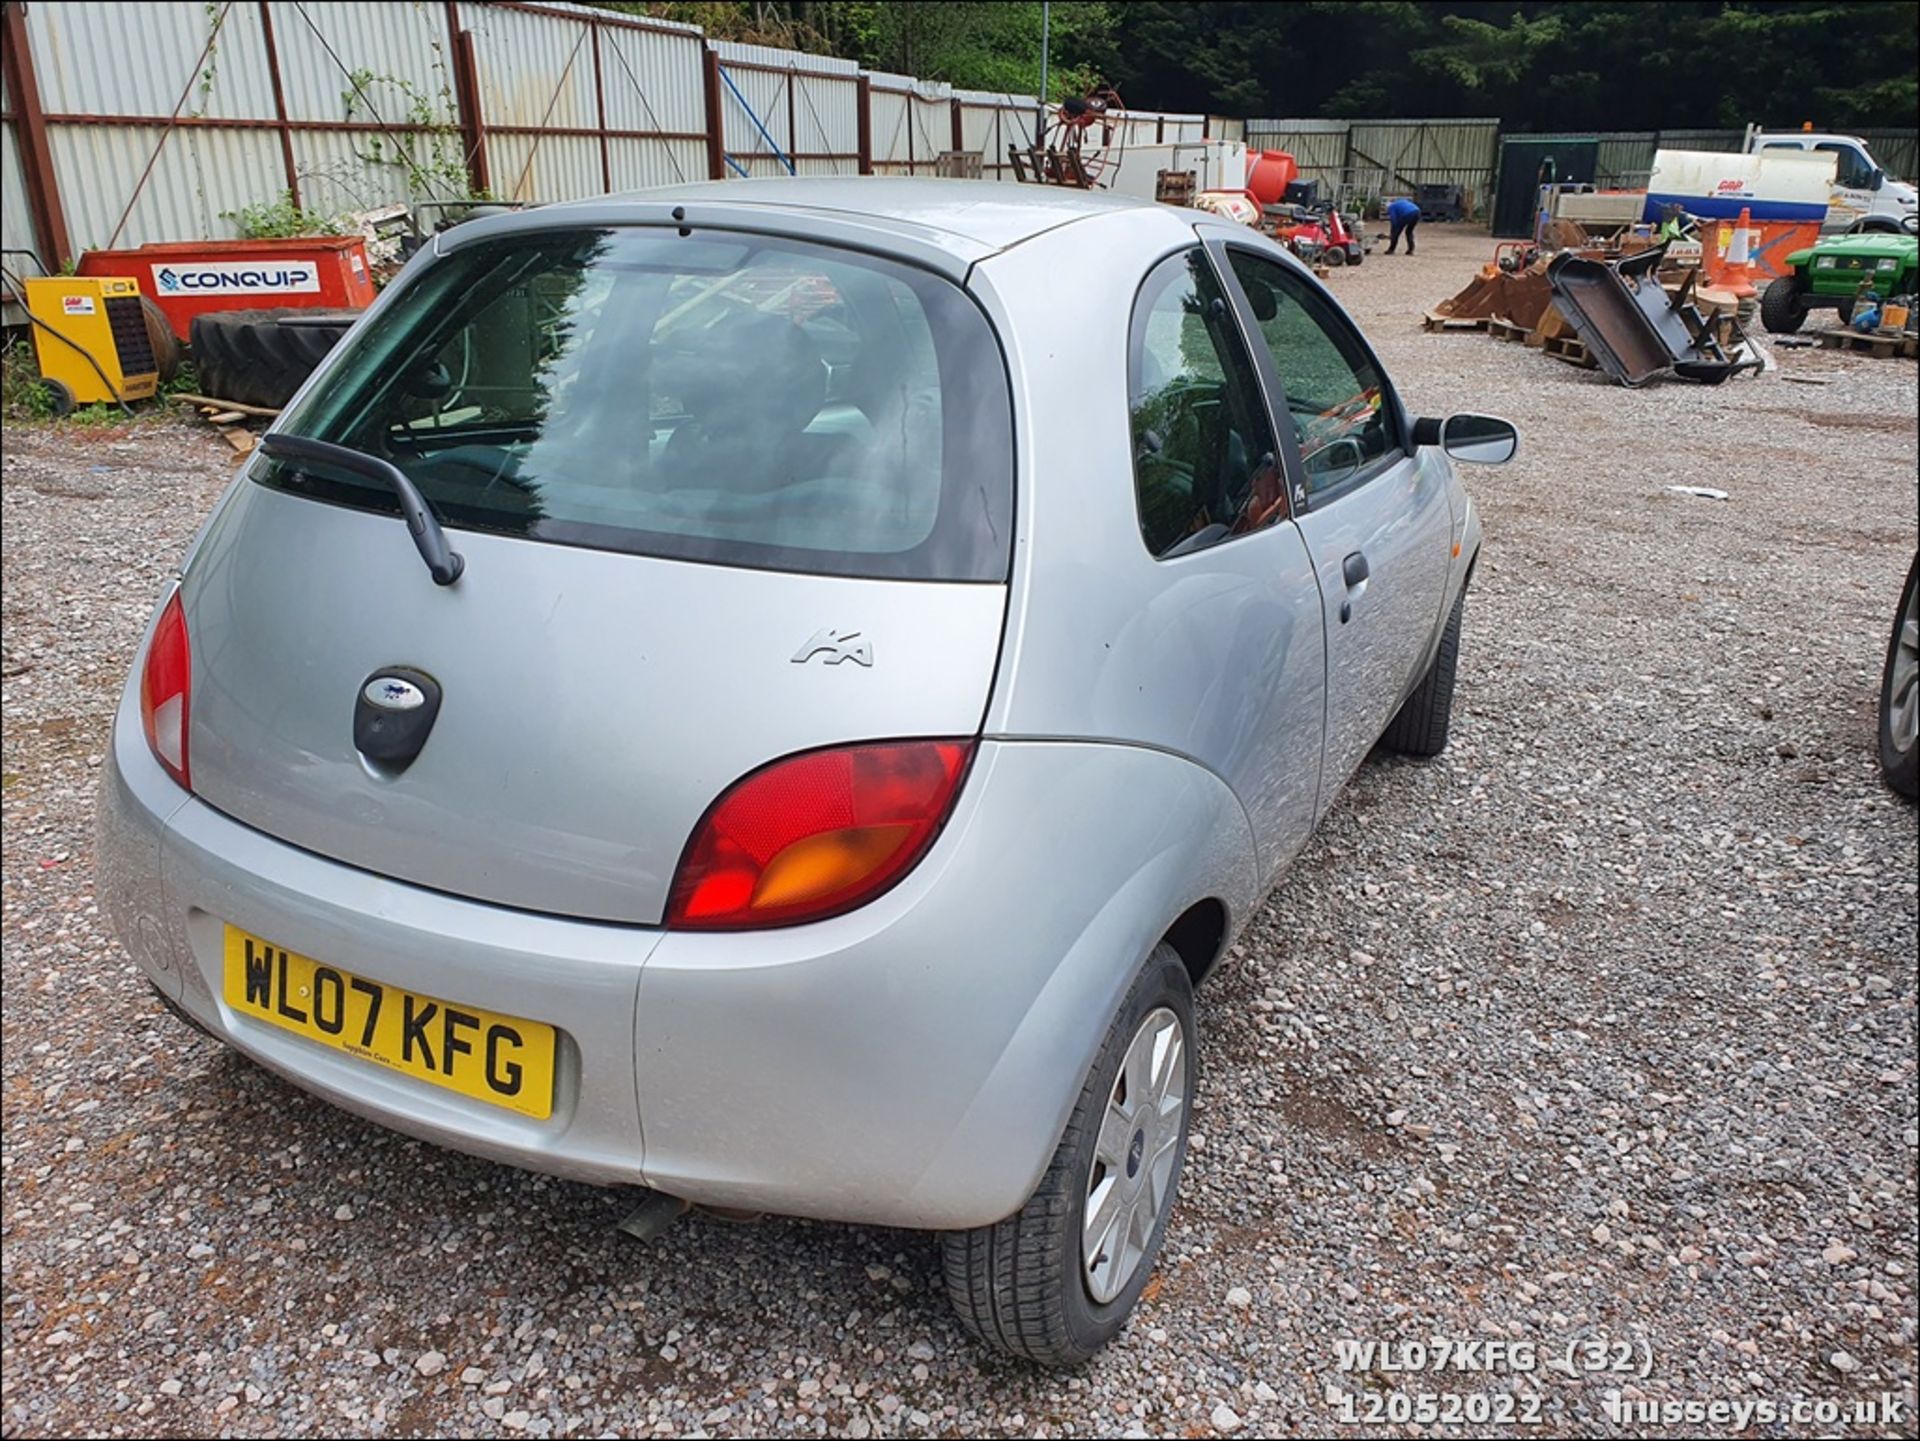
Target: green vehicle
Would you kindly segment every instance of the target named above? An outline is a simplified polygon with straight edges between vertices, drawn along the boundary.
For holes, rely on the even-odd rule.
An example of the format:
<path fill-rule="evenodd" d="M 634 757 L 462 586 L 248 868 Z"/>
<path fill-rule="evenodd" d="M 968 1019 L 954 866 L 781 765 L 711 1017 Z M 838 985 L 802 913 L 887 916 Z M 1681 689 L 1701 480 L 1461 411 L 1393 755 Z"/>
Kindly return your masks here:
<path fill-rule="evenodd" d="M 1843 325 L 1851 319 L 1855 298 L 1868 287 L 1884 298 L 1914 293 L 1920 261 L 1920 238 L 1911 234 L 1855 233 L 1824 240 L 1787 258 L 1793 272 L 1771 281 L 1761 297 L 1761 318 L 1766 330 L 1777 335 L 1797 332 L 1813 308 L 1835 308 Z"/>

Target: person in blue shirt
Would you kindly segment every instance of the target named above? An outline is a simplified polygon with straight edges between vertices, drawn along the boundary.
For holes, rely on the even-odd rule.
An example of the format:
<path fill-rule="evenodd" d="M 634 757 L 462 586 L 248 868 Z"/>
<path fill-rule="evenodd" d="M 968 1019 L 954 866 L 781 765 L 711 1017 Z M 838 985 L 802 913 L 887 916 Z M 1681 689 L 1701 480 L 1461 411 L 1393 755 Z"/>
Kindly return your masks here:
<path fill-rule="evenodd" d="M 1395 198 L 1387 207 L 1386 215 L 1390 225 L 1390 237 L 1387 254 L 1394 254 L 1404 233 L 1409 256 L 1415 251 L 1415 233 L 1420 217 L 1420 206 L 1410 198 Z"/>

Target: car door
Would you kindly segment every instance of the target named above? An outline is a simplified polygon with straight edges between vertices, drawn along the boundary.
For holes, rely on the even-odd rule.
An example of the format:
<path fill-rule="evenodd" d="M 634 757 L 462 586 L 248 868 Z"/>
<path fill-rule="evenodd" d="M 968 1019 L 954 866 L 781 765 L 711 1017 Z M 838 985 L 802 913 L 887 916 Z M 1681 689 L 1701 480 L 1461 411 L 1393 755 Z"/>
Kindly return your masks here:
<path fill-rule="evenodd" d="M 1263 370 L 1292 483 L 1296 525 L 1307 545 L 1322 592 L 1327 663 L 1325 747 L 1318 809 L 1323 814 L 1338 788 L 1364 758 L 1424 671 L 1440 626 L 1451 557 L 1452 519 L 1446 467 L 1432 456 L 1422 460 L 1411 446 L 1407 422 L 1386 376 L 1355 327 L 1312 279 L 1284 261 L 1240 242 L 1222 246 Z"/>
<path fill-rule="evenodd" d="M 1848 142 L 1822 140 L 1812 146 L 1815 153 L 1832 153 L 1836 158 L 1836 168 L 1830 202 L 1829 228 L 1844 228 L 1873 212 L 1876 202 L 1874 187 L 1874 167 L 1858 147 Z"/>
<path fill-rule="evenodd" d="M 1311 557 L 1291 518 L 1292 507 L 1263 389 L 1225 281 L 1199 244 L 1163 259 L 1144 277 L 1130 324 L 1128 378 L 1134 481 L 1140 536 L 1154 569 L 1134 618 L 1112 644 L 1117 696 L 1106 692 L 1090 697 L 1099 712 L 1121 700 L 1130 712 L 1151 695 L 1155 725 L 1140 735 L 1200 760 L 1229 783 L 1247 811 L 1262 869 L 1270 876 L 1298 850 L 1314 826 L 1322 757 L 1324 642 L 1321 599 Z"/>

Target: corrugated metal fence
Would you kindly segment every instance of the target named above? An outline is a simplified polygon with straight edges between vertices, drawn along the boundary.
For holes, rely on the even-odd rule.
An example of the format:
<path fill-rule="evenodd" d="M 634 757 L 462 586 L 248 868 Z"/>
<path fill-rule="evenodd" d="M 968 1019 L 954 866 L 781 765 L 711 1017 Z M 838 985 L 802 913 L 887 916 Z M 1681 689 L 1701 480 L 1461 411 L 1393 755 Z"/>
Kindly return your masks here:
<path fill-rule="evenodd" d="M 233 213 L 287 193 L 322 215 L 488 192 L 508 200 L 551 201 L 695 178 L 777 174 L 929 174 L 948 151 L 979 152 L 984 177 L 1006 178 L 1009 149 L 1032 145 L 1039 102 L 1031 96 L 965 91 L 903 75 L 864 73 L 851 61 L 708 40 L 697 27 L 563 3 L 461 0 L 87 0 L 23 4 L 0 5 L 0 183 L 0 245 L 34 251 L 56 267 L 85 247 L 234 234 Z M 1292 150 L 1306 173 L 1350 201 L 1434 182 L 1459 184 L 1483 211 L 1498 160 L 1500 124 L 1492 119 L 1246 120 L 1249 146 Z M 1739 131 L 1670 131 L 1600 135 L 1603 180 L 1642 183 L 1657 145 L 1739 149 Z M 1118 119 L 1116 148 L 1183 143 L 1242 130 L 1242 122 L 1134 111 Z M 1866 136 L 1890 172 L 1915 174 L 1915 130 L 1869 132 Z"/>
<path fill-rule="evenodd" d="M 1501 133 L 1498 119 L 1416 120 L 1249 119 L 1245 126 L 1249 148 L 1286 150 L 1294 155 L 1305 178 L 1321 180 L 1323 187 L 1353 200 L 1411 191 L 1421 183 L 1460 184 L 1483 215 L 1498 167 Z M 1630 188 L 1645 186 L 1657 148 L 1739 152 L 1745 145 L 1743 129 L 1671 129 L 1662 131 L 1515 135 L 1525 139 L 1599 141 L 1597 184 Z M 1916 154 L 1916 129 L 1869 129 L 1858 132 L 1889 174 L 1912 181 L 1920 164 Z"/>
<path fill-rule="evenodd" d="M 933 174 L 943 151 L 980 151 L 984 176 L 1006 177 L 1008 148 L 1032 144 L 1037 99 L 966 91 L 908 76 L 863 73 L 854 62 L 715 40 L 696 27 L 563 3 L 332 0 L 73 0 L 68 3 L 5 3 L 0 95 L 3 244 L 60 264 L 84 248 L 235 234 L 234 213 L 290 195 L 307 210 L 328 215 L 404 202 L 452 201 L 482 190 L 505 200 L 546 202 L 692 179 L 779 174 Z M 1204 117 L 1133 112 L 1125 124 L 1129 140 L 1193 138 L 1207 129 Z"/>
<path fill-rule="evenodd" d="M 1304 178 L 1321 182 L 1322 190 L 1350 203 L 1413 190 L 1420 184 L 1454 184 L 1462 186 L 1475 213 L 1483 213 L 1489 196 L 1497 153 L 1500 122 L 1492 118 L 1457 119 L 1247 120 L 1245 138 L 1250 149 L 1282 149 L 1294 155 Z"/>

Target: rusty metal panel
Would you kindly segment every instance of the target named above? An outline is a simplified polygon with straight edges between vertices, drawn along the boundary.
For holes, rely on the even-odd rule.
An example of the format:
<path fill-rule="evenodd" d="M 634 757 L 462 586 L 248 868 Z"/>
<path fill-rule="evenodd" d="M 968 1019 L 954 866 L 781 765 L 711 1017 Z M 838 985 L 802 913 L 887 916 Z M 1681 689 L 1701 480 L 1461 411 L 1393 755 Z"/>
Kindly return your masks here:
<path fill-rule="evenodd" d="M 963 148 L 982 153 L 984 178 L 1011 178 L 1014 170 L 1007 155 L 1010 147 L 1032 148 L 1039 102 L 1036 97 L 970 90 L 955 90 L 955 97 L 961 102 Z"/>
<path fill-rule="evenodd" d="M 951 103 L 953 88 L 945 82 L 929 82 L 898 74 L 871 72 L 873 167 L 876 174 L 933 175 L 939 153 L 952 148 Z"/>
<path fill-rule="evenodd" d="M 275 112 L 258 9 L 250 3 L 231 3 L 205 64 L 199 61 L 222 7 L 189 0 L 120 4 L 110 0 L 73 0 L 69 3 L 28 5 L 24 15 L 43 105 L 47 114 L 170 116 L 186 92 L 182 113 L 232 119 L 272 119 Z"/>
<path fill-rule="evenodd" d="M 598 139 L 592 136 L 490 132 L 488 138 L 494 190 L 502 199 L 540 203 L 580 198 L 604 193 Z"/>
<path fill-rule="evenodd" d="M 636 30 L 622 26 L 604 25 L 601 36 L 603 84 L 609 129 L 627 131 L 665 131 L 691 135 L 702 133 L 705 125 L 702 68 L 703 41 L 697 31 L 684 34 Z M 689 174 L 702 174 L 704 159 Z"/>
<path fill-rule="evenodd" d="M 117 243 L 124 247 L 154 241 L 233 236 L 237 231 L 223 213 L 275 199 L 285 186 L 278 136 L 269 129 L 227 130 L 191 128 L 175 130 L 163 146 Z M 50 126 L 49 145 L 66 211 L 69 233 L 76 250 L 106 246 L 147 163 L 166 131 L 159 126 Z"/>
<path fill-rule="evenodd" d="M 10 120 L 0 124 L 0 247 L 38 252 L 19 154 L 15 125 Z M 20 272 L 18 257 L 5 261 L 9 268 Z"/>
<path fill-rule="evenodd" d="M 459 7 L 462 26 L 475 34 L 482 110 L 492 150 L 492 133 L 504 127 L 596 128 L 598 123 L 594 87 L 590 24 L 569 14 L 555 14 L 465 2 Z M 494 160 L 495 189 L 505 191 L 522 169 L 518 160 L 511 164 Z"/>
<path fill-rule="evenodd" d="M 395 147 L 383 138 L 360 131 L 294 131 L 292 141 L 304 208 L 324 216 L 370 209 L 422 198 L 420 180 L 394 159 Z M 439 137 L 415 142 L 414 154 L 429 160 L 433 144 L 444 146 L 444 160 L 453 161 L 459 156 L 457 133 L 448 141 Z M 458 189 L 450 180 L 445 190 L 449 197 Z"/>
<path fill-rule="evenodd" d="M 736 166 L 744 166 L 752 175 L 776 175 L 788 173 L 787 159 L 792 157 L 794 146 L 789 124 L 788 89 L 797 77 L 797 72 L 777 72 L 731 64 L 725 51 L 715 47 L 720 57 L 722 84 L 723 147 Z M 762 47 L 738 47 L 757 50 Z"/>
<path fill-rule="evenodd" d="M 349 118 L 348 97 L 353 95 L 352 119 L 372 120 L 368 104 L 388 124 L 402 124 L 417 114 L 431 117 L 428 123 L 453 126 L 457 121 L 444 6 L 425 4 L 383 4 L 352 0 L 275 0 L 271 9 L 289 119 L 304 121 L 340 121 Z M 364 100 L 356 92 L 348 71 L 370 71 L 372 80 L 363 80 Z"/>
<path fill-rule="evenodd" d="M 799 156 L 817 156 L 823 158 L 798 160 L 800 173 L 851 174 L 857 173 L 858 127 L 858 74 L 826 76 L 802 73 L 795 78 L 795 148 Z"/>
<path fill-rule="evenodd" d="M 706 149 L 704 140 L 646 140 L 614 139 L 609 142 L 609 162 L 615 192 L 706 180 Z"/>
<path fill-rule="evenodd" d="M 790 160 L 796 174 L 855 174 L 858 148 L 858 66 L 852 61 L 760 46 L 718 41 L 710 43 L 723 71 L 722 111 L 725 149 L 735 164 L 756 175 L 785 174 Z"/>

